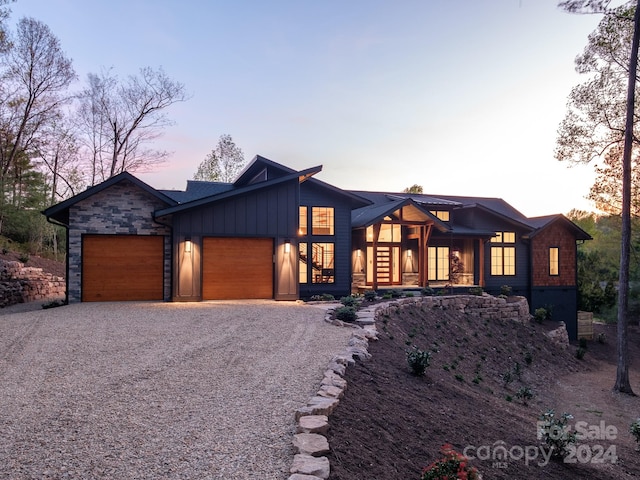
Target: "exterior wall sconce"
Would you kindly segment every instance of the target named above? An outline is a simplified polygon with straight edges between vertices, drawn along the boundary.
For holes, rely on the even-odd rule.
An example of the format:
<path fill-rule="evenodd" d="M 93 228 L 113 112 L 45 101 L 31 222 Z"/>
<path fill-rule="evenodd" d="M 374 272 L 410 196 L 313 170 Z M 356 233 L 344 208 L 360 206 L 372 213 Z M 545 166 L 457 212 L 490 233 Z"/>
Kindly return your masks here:
<path fill-rule="evenodd" d="M 408 250 L 407 253 L 407 257 L 410 258 L 412 257 L 412 250 Z"/>
<path fill-rule="evenodd" d="M 192 237 L 189 236 L 185 237 L 185 245 L 184 249 L 185 253 L 191 253 L 192 244 L 191 242 L 191 238 Z"/>
<path fill-rule="evenodd" d="M 290 253 L 291 248 L 291 244 L 290 239 L 285 239 L 284 248 L 284 252 L 288 254 L 289 253 Z"/>
<path fill-rule="evenodd" d="M 357 258 L 361 257 L 361 250 L 359 249 L 357 250 L 356 251 L 356 257 L 359 257 Z"/>

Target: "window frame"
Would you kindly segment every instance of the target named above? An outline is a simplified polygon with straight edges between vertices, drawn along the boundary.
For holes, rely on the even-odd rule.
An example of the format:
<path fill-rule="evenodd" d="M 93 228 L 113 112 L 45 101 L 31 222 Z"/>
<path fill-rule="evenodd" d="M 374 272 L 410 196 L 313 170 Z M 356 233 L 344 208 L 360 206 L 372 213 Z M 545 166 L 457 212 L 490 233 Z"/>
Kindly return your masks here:
<path fill-rule="evenodd" d="M 318 236 L 335 236 L 335 207 L 331 206 L 311 206 L 311 235 Z M 324 218 L 326 221 L 316 221 Z"/>
<path fill-rule="evenodd" d="M 560 248 L 556 246 L 549 247 L 548 253 L 549 255 L 549 276 L 556 277 L 560 275 Z M 555 259 L 552 253 L 555 252 Z M 555 266 L 555 272 L 553 271 Z"/>

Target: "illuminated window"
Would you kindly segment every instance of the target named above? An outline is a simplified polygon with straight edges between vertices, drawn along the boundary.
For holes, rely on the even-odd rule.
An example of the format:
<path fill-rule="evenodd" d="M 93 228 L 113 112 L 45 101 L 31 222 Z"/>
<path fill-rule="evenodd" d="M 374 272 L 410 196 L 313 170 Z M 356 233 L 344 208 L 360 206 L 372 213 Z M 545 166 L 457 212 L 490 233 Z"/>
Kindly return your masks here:
<path fill-rule="evenodd" d="M 334 235 L 334 207 L 312 207 L 312 235 Z"/>
<path fill-rule="evenodd" d="M 448 222 L 450 219 L 450 212 L 448 211 L 430 211 L 431 214 L 435 216 L 439 219 Z"/>
<path fill-rule="evenodd" d="M 553 276 L 559 275 L 559 247 L 550 247 L 549 250 L 549 274 Z"/>
<path fill-rule="evenodd" d="M 449 270 L 450 260 L 449 247 L 428 247 L 428 280 L 438 281 L 439 280 L 449 280 Z"/>
<path fill-rule="evenodd" d="M 515 275 L 515 247 L 491 247 L 491 275 L 500 276 L 504 275 L 509 276 Z"/>
<path fill-rule="evenodd" d="M 491 239 L 491 243 L 515 243 L 515 232 L 496 232 L 496 236 L 492 237 Z"/>
<path fill-rule="evenodd" d="M 308 266 L 311 270 L 311 283 L 334 283 L 334 278 L 335 274 L 334 269 L 334 263 L 335 245 L 332 243 L 312 243 L 311 262 Z"/>
<path fill-rule="evenodd" d="M 299 251 L 299 283 L 306 284 L 308 281 L 308 262 L 307 247 L 307 243 L 300 243 L 298 247 Z"/>
<path fill-rule="evenodd" d="M 307 208 L 307 206 L 300 206 L 299 209 L 299 232 L 298 230 L 299 235 L 307 235 L 308 231 Z"/>
<path fill-rule="evenodd" d="M 378 239 L 378 243 L 397 243 L 401 242 L 401 225 L 397 224 L 382 224 L 380 227 L 380 231 Z M 374 226 L 369 226 L 366 230 L 367 239 L 369 242 L 373 242 L 374 230 Z"/>

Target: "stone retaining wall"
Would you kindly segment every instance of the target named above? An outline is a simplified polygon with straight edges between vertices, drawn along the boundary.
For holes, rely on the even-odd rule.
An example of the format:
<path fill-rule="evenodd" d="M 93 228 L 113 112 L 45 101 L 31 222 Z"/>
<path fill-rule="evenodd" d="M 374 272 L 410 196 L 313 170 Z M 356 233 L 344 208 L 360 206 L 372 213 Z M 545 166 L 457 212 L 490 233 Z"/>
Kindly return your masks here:
<path fill-rule="evenodd" d="M 0 307 L 4 307 L 20 303 L 35 301 L 61 299 L 65 299 L 66 285 L 65 279 L 45 272 L 41 268 L 31 267 L 26 267 L 23 263 L 16 261 L 0 261 Z"/>
<path fill-rule="evenodd" d="M 340 326 L 353 327 L 354 331 L 344 352 L 334 357 L 328 365 L 319 389 L 306 405 L 299 408 L 295 411 L 296 433 L 292 442 L 297 453 L 290 469 L 291 475 L 288 480 L 323 480 L 328 478 L 330 473 L 330 463 L 326 455 L 331 451 L 325 435 L 329 428 L 329 417 L 338 405 L 348 384 L 344 378 L 347 366 L 371 357 L 368 348 L 369 341 L 377 340 L 376 320 L 379 316 L 387 314 L 393 309 L 421 306 L 436 309 L 452 309 L 483 318 L 495 318 L 508 319 L 527 324 L 531 317 L 527 300 L 523 297 L 500 298 L 484 294 L 483 296 L 461 295 L 405 298 L 370 306 L 359 310 L 355 324 L 347 323 L 333 319 L 333 308 L 329 308 L 325 316 L 326 321 Z"/>

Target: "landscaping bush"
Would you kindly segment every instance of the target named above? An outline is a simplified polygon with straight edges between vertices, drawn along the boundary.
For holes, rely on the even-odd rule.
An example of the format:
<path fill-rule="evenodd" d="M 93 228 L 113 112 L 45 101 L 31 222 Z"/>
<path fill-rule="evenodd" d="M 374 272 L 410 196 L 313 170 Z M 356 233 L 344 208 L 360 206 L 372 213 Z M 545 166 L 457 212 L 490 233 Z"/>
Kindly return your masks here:
<path fill-rule="evenodd" d="M 547 317 L 548 313 L 546 309 L 541 307 L 542 308 L 537 308 L 534 312 L 534 318 L 538 323 L 542 323 Z"/>
<path fill-rule="evenodd" d="M 339 301 L 345 306 L 352 307 L 357 305 L 358 301 L 355 297 L 350 295 L 351 296 L 342 297 Z"/>
<path fill-rule="evenodd" d="M 480 287 L 472 287 L 468 289 L 468 293 L 471 295 L 482 296 L 483 294 L 483 289 Z"/>
<path fill-rule="evenodd" d="M 639 446 L 640 444 L 640 417 L 630 424 L 630 432 L 636 441 Z"/>
<path fill-rule="evenodd" d="M 468 459 L 463 455 L 455 451 L 450 444 L 446 444 L 440 449 L 444 457 L 434 462 L 423 470 L 421 480 L 456 480 L 460 479 L 477 480 L 481 477 L 477 469 L 468 465 Z"/>
<path fill-rule="evenodd" d="M 524 405 L 527 405 L 529 400 L 533 399 L 533 393 L 531 389 L 528 387 L 524 386 L 519 389 L 515 395 L 517 398 L 521 400 Z"/>
<path fill-rule="evenodd" d="M 574 417 L 565 412 L 557 419 L 555 415 L 554 410 L 550 409 L 540 415 L 538 425 L 538 438 L 544 441 L 545 445 L 549 447 L 553 457 L 563 459 L 568 455 L 569 451 L 568 446 L 576 442 L 576 433 L 569 430 L 568 421 Z"/>
<path fill-rule="evenodd" d="M 402 291 L 399 289 L 393 289 L 389 291 L 389 295 L 390 294 L 392 298 L 400 298 L 402 295 Z"/>
<path fill-rule="evenodd" d="M 424 351 L 414 347 L 415 348 L 407 352 L 407 361 L 411 370 L 414 375 L 421 376 L 425 374 L 426 368 L 430 365 L 430 361 L 431 353 L 427 351 Z"/>
<path fill-rule="evenodd" d="M 433 296 L 435 292 L 434 293 L 434 289 L 429 286 L 426 286 L 421 289 L 421 295 L 424 296 Z"/>
<path fill-rule="evenodd" d="M 376 299 L 377 295 L 375 291 L 373 290 L 369 290 L 364 292 L 364 299 L 367 301 L 373 301 Z"/>
<path fill-rule="evenodd" d="M 355 308 L 351 306 L 342 306 L 336 310 L 336 318 L 342 321 L 349 322 L 354 322 L 357 318 L 357 312 Z"/>
<path fill-rule="evenodd" d="M 503 285 L 501 288 L 501 292 L 500 294 L 506 297 L 510 296 L 512 292 L 512 287 L 508 285 Z"/>
<path fill-rule="evenodd" d="M 575 354 L 577 359 L 582 360 L 584 357 L 586 353 L 587 349 L 582 347 L 578 347 Z"/>

